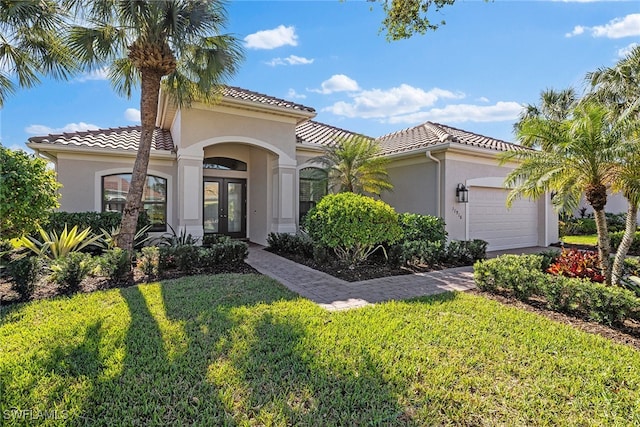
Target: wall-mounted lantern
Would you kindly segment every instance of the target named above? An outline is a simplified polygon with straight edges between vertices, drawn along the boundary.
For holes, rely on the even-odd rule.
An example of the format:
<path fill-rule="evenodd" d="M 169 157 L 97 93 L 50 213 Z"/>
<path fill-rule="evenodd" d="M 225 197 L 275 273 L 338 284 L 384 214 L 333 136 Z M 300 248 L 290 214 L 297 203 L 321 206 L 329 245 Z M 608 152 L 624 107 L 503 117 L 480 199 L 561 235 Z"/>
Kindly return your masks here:
<path fill-rule="evenodd" d="M 464 184 L 458 184 L 456 188 L 456 201 L 460 203 L 468 203 L 468 195 L 469 191 Z"/>

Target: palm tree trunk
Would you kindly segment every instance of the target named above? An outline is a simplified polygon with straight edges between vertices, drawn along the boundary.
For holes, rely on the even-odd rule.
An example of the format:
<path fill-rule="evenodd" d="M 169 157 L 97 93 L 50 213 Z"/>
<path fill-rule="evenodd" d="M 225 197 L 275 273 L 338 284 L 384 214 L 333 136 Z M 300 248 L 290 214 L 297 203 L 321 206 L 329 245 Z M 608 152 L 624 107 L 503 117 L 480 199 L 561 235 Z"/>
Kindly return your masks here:
<path fill-rule="evenodd" d="M 617 250 L 614 261 L 612 271 L 612 284 L 619 284 L 623 274 L 624 261 L 635 236 L 635 232 L 637 227 L 637 222 L 638 206 L 629 201 L 628 205 L 625 229 L 621 242 Z"/>
<path fill-rule="evenodd" d="M 138 216 L 143 207 L 142 199 L 146 178 L 157 113 L 160 85 L 163 73 L 153 69 L 141 68 L 141 123 L 142 131 L 137 155 L 135 161 L 125 207 L 122 216 L 120 231 L 117 240 L 117 246 L 132 254 Z"/>
<path fill-rule="evenodd" d="M 598 252 L 600 263 L 600 267 L 605 278 L 606 284 L 611 284 L 610 252 L 610 241 L 607 228 L 606 217 L 604 209 L 596 210 L 594 208 L 594 213 L 598 238 Z"/>

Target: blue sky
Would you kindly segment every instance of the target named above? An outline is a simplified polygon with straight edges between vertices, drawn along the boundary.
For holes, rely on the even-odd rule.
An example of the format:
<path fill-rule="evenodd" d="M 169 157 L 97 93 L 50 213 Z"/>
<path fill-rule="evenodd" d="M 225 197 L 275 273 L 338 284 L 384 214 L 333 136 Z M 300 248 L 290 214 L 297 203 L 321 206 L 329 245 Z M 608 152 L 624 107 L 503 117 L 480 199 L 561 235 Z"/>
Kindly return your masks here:
<path fill-rule="evenodd" d="M 616 63 L 632 45 L 640 43 L 640 1 L 522 1 L 498 0 L 488 3 L 478 0 L 460 0 L 433 17 L 446 20 L 447 24 L 434 33 L 390 43 L 379 30 L 383 14 L 379 5 L 360 1 L 238 1 L 227 4 L 229 20 L 227 31 L 240 39 L 245 47 L 245 59 L 238 74 L 227 83 L 302 103 L 318 110 L 316 120 L 375 137 L 419 124 L 429 120 L 513 142 L 512 126 L 523 104 L 537 102 L 540 91 L 546 88 L 583 87 L 584 73 Z M 20 149 L 30 136 L 59 132 L 139 124 L 139 92 L 130 99 L 119 98 L 99 71 L 64 82 L 46 80 L 36 88 L 24 89 L 7 99 L 0 113 L 0 143 Z"/>

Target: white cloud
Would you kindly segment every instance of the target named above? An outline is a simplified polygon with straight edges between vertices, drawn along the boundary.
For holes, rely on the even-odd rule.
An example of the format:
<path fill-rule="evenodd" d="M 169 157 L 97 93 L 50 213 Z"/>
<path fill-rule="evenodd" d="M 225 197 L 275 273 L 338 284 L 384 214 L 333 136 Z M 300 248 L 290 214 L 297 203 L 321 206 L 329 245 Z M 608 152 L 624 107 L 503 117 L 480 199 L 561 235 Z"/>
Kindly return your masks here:
<path fill-rule="evenodd" d="M 479 102 L 488 103 L 491 101 L 488 98 L 483 96 L 484 97 L 480 97 L 476 99 Z"/>
<path fill-rule="evenodd" d="M 295 55 L 290 55 L 289 57 L 283 58 L 274 58 L 266 64 L 272 66 L 283 65 L 303 65 L 312 64 L 314 61 L 314 59 L 309 59 L 304 57 L 300 57 Z"/>
<path fill-rule="evenodd" d="M 81 74 L 76 80 L 80 82 L 92 81 L 99 80 L 107 80 L 109 71 L 107 67 L 102 68 Z"/>
<path fill-rule="evenodd" d="M 25 128 L 25 132 L 32 135 L 38 135 L 40 136 L 50 134 L 58 134 L 68 132 L 76 132 L 90 130 L 95 130 L 101 128 L 96 125 L 83 122 L 78 123 L 70 123 L 60 128 L 52 128 L 45 125 L 33 124 Z"/>
<path fill-rule="evenodd" d="M 306 95 L 302 94 L 298 94 L 294 89 L 290 88 L 288 92 L 287 97 L 290 99 L 305 99 L 306 97 Z"/>
<path fill-rule="evenodd" d="M 343 74 L 337 74 L 326 80 L 321 84 L 321 89 L 310 89 L 310 91 L 325 94 L 329 94 L 337 92 L 354 92 L 360 90 L 358 83 L 354 80 Z"/>
<path fill-rule="evenodd" d="M 572 32 L 566 34 L 566 37 L 570 37 L 583 34 L 586 30 L 594 37 L 602 37 L 614 39 L 640 35 L 640 13 L 625 15 L 627 16 L 620 18 L 616 18 L 608 22 L 607 24 L 590 27 L 580 26 L 575 26 Z"/>
<path fill-rule="evenodd" d="M 619 49 L 617 53 L 620 58 L 623 58 L 629 55 L 633 49 L 639 46 L 640 46 L 640 44 L 634 42 L 623 48 Z"/>
<path fill-rule="evenodd" d="M 129 108 L 125 110 L 124 115 L 124 116 L 127 121 L 140 123 L 140 110 L 133 108 Z"/>
<path fill-rule="evenodd" d="M 295 27 L 291 26 L 286 27 L 281 25 L 276 28 L 269 30 L 263 30 L 249 35 L 244 38 L 245 44 L 246 47 L 252 49 L 272 49 L 287 45 L 293 46 L 297 46 L 297 36 L 295 33 Z"/>
<path fill-rule="evenodd" d="M 466 104 L 456 104 L 448 105 L 443 108 L 435 108 L 430 110 L 404 115 L 394 115 L 386 121 L 393 124 L 400 123 L 406 123 L 410 124 L 431 121 L 450 123 L 477 122 L 492 122 L 513 120 L 517 118 L 522 109 L 522 105 L 516 102 L 510 101 L 500 101 L 493 105 L 485 106 Z"/>
<path fill-rule="evenodd" d="M 431 106 L 441 99 L 460 99 L 465 97 L 464 93 L 457 93 L 437 88 L 427 91 L 404 84 L 387 90 L 376 89 L 366 90 L 350 95 L 353 99 L 352 102 L 339 101 L 323 110 L 340 116 L 366 118 L 385 118 L 419 112 L 422 108 Z"/>

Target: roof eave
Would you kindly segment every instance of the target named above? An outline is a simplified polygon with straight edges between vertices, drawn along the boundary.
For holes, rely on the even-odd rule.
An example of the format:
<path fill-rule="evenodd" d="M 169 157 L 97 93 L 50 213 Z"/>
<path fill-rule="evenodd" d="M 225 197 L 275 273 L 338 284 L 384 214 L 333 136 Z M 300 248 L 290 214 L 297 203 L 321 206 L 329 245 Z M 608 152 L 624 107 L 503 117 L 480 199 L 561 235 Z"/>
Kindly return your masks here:
<path fill-rule="evenodd" d="M 218 104 L 213 105 L 234 106 L 257 111 L 266 111 L 294 118 L 297 118 L 296 125 L 315 117 L 318 114 L 314 111 L 299 110 L 286 107 L 283 107 L 260 103 L 252 101 L 240 100 L 228 97 L 223 97 L 222 101 Z"/>
<path fill-rule="evenodd" d="M 84 154 L 88 153 L 108 156 L 127 157 L 136 157 L 138 152 L 137 150 L 130 150 L 111 148 L 105 148 L 78 146 L 74 145 L 48 144 L 31 142 L 26 144 L 27 146 L 35 151 L 51 153 L 65 153 Z M 150 153 L 150 158 L 163 159 L 175 159 L 176 156 L 174 152 L 167 150 L 158 150 L 152 149 Z"/>

